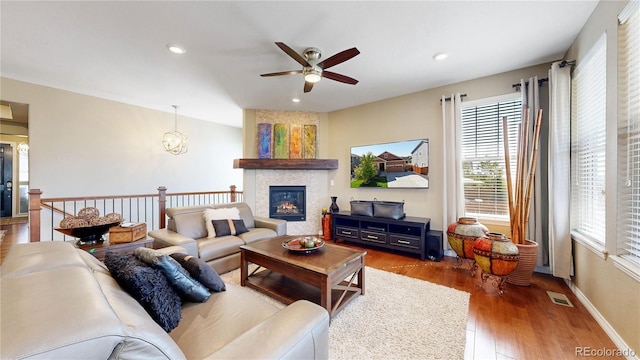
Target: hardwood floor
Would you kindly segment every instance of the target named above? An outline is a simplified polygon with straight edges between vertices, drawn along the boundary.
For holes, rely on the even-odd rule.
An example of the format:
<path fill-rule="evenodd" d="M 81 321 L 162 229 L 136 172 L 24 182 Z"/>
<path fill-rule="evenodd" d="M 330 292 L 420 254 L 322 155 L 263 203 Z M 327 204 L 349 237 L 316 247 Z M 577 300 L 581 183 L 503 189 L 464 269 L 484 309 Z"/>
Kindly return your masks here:
<path fill-rule="evenodd" d="M 579 358 L 576 348 L 606 349 L 616 349 L 615 345 L 585 308 L 577 299 L 563 281 L 548 275 L 535 274 L 531 286 L 523 287 L 507 284 L 504 295 L 499 297 L 498 291 L 490 281 L 479 289 L 480 276 L 471 277 L 468 269 L 454 268 L 456 262 L 455 258 L 445 257 L 442 262 L 422 261 L 414 257 L 367 248 L 366 265 L 373 267 L 465 291 L 471 293 L 467 327 L 465 359 L 473 360 L 496 359 L 566 359 Z M 12 244 L 28 242 L 28 224 L 0 225 L 0 230 L 7 230 L 0 252 L 0 262 Z M 575 307 L 568 307 L 552 303 L 546 291 L 565 294 Z M 357 248 L 358 246 L 342 245 Z"/>
<path fill-rule="evenodd" d="M 3 260 L 11 246 L 16 243 L 25 243 L 29 241 L 28 223 L 16 223 L 12 224 L 0 224 L 0 230 L 7 230 L 0 246 L 0 265 Z"/>
<path fill-rule="evenodd" d="M 446 257 L 440 262 L 424 261 L 409 256 L 379 251 L 367 248 L 366 265 L 371 267 L 396 273 L 465 291 L 471 293 L 467 327 L 465 359 L 481 360 L 488 359 L 569 359 L 582 357 L 576 355 L 576 348 L 607 349 L 617 349 L 613 342 L 562 280 L 543 274 L 535 274 L 532 283 L 528 288 L 507 284 L 503 296 L 498 295 L 498 290 L 490 280 L 481 288 L 477 286 L 481 282 L 479 272 L 472 278 L 467 266 L 463 268 L 455 268 L 456 258 Z M 575 307 L 568 307 L 552 303 L 546 291 L 565 294 Z"/>

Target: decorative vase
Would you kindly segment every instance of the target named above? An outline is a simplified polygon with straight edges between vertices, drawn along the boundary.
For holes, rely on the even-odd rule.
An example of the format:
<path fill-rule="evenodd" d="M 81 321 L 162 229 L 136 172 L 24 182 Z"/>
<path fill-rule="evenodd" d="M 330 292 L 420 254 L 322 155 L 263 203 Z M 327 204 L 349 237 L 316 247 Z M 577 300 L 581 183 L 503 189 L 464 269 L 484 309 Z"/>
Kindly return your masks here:
<path fill-rule="evenodd" d="M 507 282 L 514 285 L 523 286 L 530 286 L 532 275 L 537 262 L 538 247 L 538 243 L 527 239 L 525 244 L 515 244 L 519 251 L 520 257 L 518 264 L 515 269 L 511 272 L 507 278 Z"/>
<path fill-rule="evenodd" d="M 331 214 L 328 213 L 323 215 L 322 222 L 322 229 L 323 239 L 326 240 L 330 240 L 332 239 L 331 218 Z"/>
<path fill-rule="evenodd" d="M 514 244 L 504 234 L 489 232 L 486 237 L 478 237 L 474 243 L 473 249 L 475 260 L 479 267 L 485 272 L 492 275 L 501 276 L 509 275 L 516 267 L 519 261 L 519 248 Z"/>
<path fill-rule="evenodd" d="M 477 221 L 477 219 L 472 217 L 460 217 L 457 222 L 450 224 L 447 229 L 447 238 L 450 245 L 459 258 L 465 258 L 474 260 L 473 245 L 477 238 L 485 236 L 489 231 L 487 227 Z"/>
<path fill-rule="evenodd" d="M 332 196 L 331 199 L 330 212 L 333 213 L 337 213 L 339 212 L 339 208 L 336 202 L 337 198 L 336 196 Z"/>

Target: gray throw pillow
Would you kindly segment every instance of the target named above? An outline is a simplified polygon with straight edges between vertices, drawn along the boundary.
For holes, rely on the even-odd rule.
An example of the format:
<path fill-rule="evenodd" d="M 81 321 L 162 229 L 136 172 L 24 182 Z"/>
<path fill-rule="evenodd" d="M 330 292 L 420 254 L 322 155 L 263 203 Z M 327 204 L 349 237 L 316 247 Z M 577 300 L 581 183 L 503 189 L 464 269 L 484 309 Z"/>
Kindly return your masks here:
<path fill-rule="evenodd" d="M 212 291 L 216 292 L 225 291 L 226 287 L 224 282 L 214 269 L 213 269 L 203 260 L 184 253 L 176 253 L 169 255 L 184 267 L 188 271 L 190 275 Z"/>
<path fill-rule="evenodd" d="M 215 237 L 218 237 L 230 235 L 238 235 L 249 231 L 245 225 L 242 219 L 237 220 L 235 219 L 226 219 L 224 220 L 213 220 L 211 221 L 215 230 Z"/>

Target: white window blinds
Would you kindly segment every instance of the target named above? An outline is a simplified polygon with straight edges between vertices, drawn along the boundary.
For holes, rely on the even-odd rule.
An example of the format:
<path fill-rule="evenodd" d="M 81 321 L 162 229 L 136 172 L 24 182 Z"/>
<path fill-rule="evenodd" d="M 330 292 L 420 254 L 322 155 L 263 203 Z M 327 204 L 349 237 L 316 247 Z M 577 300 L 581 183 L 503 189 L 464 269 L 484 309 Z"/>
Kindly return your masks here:
<path fill-rule="evenodd" d="M 489 99 L 465 105 L 461 109 L 462 164 L 465 210 L 465 215 L 486 219 L 496 219 L 508 221 L 509 217 L 502 125 L 502 117 L 507 116 L 509 124 L 509 139 L 517 139 L 517 131 L 522 115 L 522 106 L 520 94 L 498 99 Z M 516 141 L 510 141 L 510 154 L 516 154 Z M 515 160 L 510 162 L 515 165 Z"/>
<path fill-rule="evenodd" d="M 619 17 L 620 22 L 618 34 L 618 166 L 618 227 L 617 238 L 618 254 L 640 265 L 640 4 L 636 1 L 631 1 Z"/>
<path fill-rule="evenodd" d="M 576 68 L 572 78 L 571 140 L 571 226 L 572 232 L 604 246 L 606 229 L 605 222 L 605 194 L 606 106 L 606 34 L 603 34 Z"/>

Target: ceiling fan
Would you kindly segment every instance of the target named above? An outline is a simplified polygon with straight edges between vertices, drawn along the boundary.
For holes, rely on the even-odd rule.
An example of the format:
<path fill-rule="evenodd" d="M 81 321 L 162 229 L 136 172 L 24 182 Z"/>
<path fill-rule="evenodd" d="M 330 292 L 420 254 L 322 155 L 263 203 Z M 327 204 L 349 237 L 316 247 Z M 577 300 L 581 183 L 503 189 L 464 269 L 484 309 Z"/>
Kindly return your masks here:
<path fill-rule="evenodd" d="M 326 69 L 339 64 L 352 58 L 360 54 L 359 50 L 355 48 L 348 49 L 334 55 L 320 62 L 321 52 L 318 48 L 309 48 L 305 49 L 302 55 L 299 54 L 282 42 L 275 42 L 276 45 L 292 58 L 302 65 L 304 69 L 262 74 L 260 75 L 263 77 L 278 76 L 296 74 L 303 74 L 305 79 L 304 92 L 306 93 L 310 91 L 315 83 L 319 81 L 323 77 L 340 82 L 353 85 L 357 84 L 358 80 L 352 78 L 347 76 L 326 70 Z"/>

